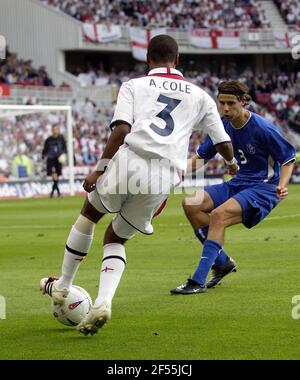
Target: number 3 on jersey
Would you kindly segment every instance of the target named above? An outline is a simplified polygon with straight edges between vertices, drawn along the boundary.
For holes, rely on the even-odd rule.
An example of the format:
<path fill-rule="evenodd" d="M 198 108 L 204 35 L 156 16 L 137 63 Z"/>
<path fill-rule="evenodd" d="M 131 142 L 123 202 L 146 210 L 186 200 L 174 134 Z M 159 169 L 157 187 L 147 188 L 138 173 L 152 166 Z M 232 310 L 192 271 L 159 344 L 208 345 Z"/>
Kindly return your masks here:
<path fill-rule="evenodd" d="M 166 107 L 158 114 L 155 116 L 163 120 L 166 124 L 165 128 L 162 129 L 153 123 L 149 127 L 155 132 L 161 136 L 168 136 L 173 132 L 174 128 L 174 121 L 171 115 L 170 115 L 173 110 L 178 106 L 181 101 L 181 100 L 174 99 L 163 95 L 160 95 L 157 101 L 161 103 L 166 104 Z"/>
<path fill-rule="evenodd" d="M 244 153 L 243 150 L 239 149 L 238 151 L 240 155 L 241 162 L 239 163 L 244 164 L 246 164 L 248 162 L 247 158 L 246 158 Z"/>

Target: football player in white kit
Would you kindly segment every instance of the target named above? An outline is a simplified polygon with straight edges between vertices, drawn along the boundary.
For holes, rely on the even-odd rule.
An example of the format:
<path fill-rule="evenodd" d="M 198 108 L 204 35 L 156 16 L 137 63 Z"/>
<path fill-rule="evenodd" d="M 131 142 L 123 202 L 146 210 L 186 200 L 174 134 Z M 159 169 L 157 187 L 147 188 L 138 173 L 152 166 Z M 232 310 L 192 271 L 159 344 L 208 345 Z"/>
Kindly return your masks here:
<path fill-rule="evenodd" d="M 90 249 L 96 224 L 106 213 L 116 213 L 115 217 L 107 229 L 104 237 L 103 258 L 100 274 L 99 292 L 92 309 L 87 316 L 78 326 L 78 330 L 85 335 L 94 334 L 111 318 L 112 300 L 126 265 L 125 242 L 133 237 L 138 231 L 148 235 L 153 233 L 152 218 L 166 199 L 170 191 L 179 181 L 178 173 L 186 171 L 189 140 L 193 131 L 206 131 L 232 171 L 237 169 L 233 156 L 233 151 L 230 139 L 225 131 L 214 101 L 206 92 L 184 79 L 183 74 L 174 68 L 178 63 L 178 45 L 174 39 L 166 35 L 158 35 L 151 40 L 148 49 L 147 60 L 150 70 L 148 76 L 130 80 L 121 86 L 113 119 L 111 125 L 112 132 L 95 172 L 87 177 L 83 186 L 88 195 L 79 217 L 72 228 L 67 241 L 62 268 L 61 278 L 49 277 L 41 280 L 40 288 L 43 293 L 51 296 L 54 303 L 62 304 L 71 286 L 79 266 Z"/>

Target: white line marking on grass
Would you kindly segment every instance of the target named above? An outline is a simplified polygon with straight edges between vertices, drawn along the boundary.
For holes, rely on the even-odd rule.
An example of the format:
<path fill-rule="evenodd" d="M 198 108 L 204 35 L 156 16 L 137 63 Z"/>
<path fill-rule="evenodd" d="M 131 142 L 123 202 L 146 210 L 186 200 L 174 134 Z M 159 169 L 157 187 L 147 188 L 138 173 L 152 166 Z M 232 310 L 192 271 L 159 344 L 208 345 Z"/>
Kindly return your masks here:
<path fill-rule="evenodd" d="M 1 230 L 2 229 L 52 229 L 63 228 L 67 228 L 70 226 L 64 225 L 30 225 L 26 224 L 28 225 L 9 225 L 1 226 L 0 224 L 0 232 Z M 268 221 L 284 219 L 291 218 L 295 218 L 300 217 L 300 214 L 292 214 L 290 215 L 276 216 L 272 217 L 268 217 L 264 220 Z M 183 227 L 190 226 L 190 224 L 186 223 L 172 224 L 158 223 L 158 226 L 165 227 L 172 226 L 176 226 Z"/>
<path fill-rule="evenodd" d="M 264 219 L 266 221 L 279 220 L 281 219 L 294 218 L 300 217 L 300 214 L 292 214 L 290 215 L 276 216 L 272 217 L 268 217 Z M 184 227 L 189 226 L 191 225 L 188 223 L 170 224 L 158 223 L 158 226 L 165 227 L 177 225 L 176 226 Z"/>
<path fill-rule="evenodd" d="M 286 215 L 280 216 L 268 217 L 265 219 L 266 221 L 271 220 L 276 220 L 290 218 L 295 218 L 300 217 L 300 214 L 294 214 L 290 215 Z"/>
<path fill-rule="evenodd" d="M 54 229 L 66 227 L 67 229 L 67 226 L 61 225 L 10 225 L 6 226 L 0 226 L 0 232 L 1 230 L 2 229 Z"/>

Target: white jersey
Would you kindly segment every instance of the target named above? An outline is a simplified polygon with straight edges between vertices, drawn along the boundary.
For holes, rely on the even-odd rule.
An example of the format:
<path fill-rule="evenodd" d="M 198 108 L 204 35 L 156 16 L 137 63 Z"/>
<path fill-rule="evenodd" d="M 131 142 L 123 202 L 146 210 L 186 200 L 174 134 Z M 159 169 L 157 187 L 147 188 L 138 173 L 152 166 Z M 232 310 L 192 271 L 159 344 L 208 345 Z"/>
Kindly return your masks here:
<path fill-rule="evenodd" d="M 192 131 L 203 131 L 208 134 L 215 145 L 224 142 L 230 142 L 230 138 L 225 131 L 214 100 L 203 90 L 184 79 L 183 75 L 177 69 L 163 68 L 158 68 L 150 71 L 148 76 L 130 80 L 122 84 L 118 97 L 115 113 L 111 125 L 111 129 L 119 120 L 131 125 L 131 132 L 126 136 L 125 141 L 129 148 L 142 157 L 155 158 L 161 158 L 169 160 L 173 166 L 181 170 L 186 170 L 189 141 Z"/>

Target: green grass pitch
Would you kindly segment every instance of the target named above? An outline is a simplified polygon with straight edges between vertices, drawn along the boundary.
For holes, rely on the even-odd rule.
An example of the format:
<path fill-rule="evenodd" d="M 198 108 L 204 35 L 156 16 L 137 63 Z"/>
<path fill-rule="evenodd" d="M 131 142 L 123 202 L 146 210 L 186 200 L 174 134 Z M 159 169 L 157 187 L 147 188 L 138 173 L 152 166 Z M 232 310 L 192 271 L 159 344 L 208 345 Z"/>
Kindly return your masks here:
<path fill-rule="evenodd" d="M 0 294 L 5 296 L 7 305 L 7 320 L 0 320 L 0 359 L 154 359 L 300 359 L 300 321 L 292 318 L 292 297 L 300 293 L 300 186 L 290 186 L 290 196 L 263 223 L 249 231 L 242 226 L 235 226 L 227 231 L 225 248 L 238 263 L 238 272 L 227 277 L 222 285 L 201 295 L 185 296 L 170 296 L 169 289 L 181 283 L 193 272 L 200 256 L 201 248 L 186 220 L 181 209 L 181 196 L 172 196 L 165 212 L 155 220 L 155 234 L 150 237 L 139 235 L 127 244 L 127 267 L 114 300 L 112 319 L 96 336 L 84 338 L 73 329 L 59 324 L 51 315 L 49 297 L 40 295 L 39 289 L 39 278 L 50 275 L 59 275 L 65 242 L 71 225 L 77 216 L 83 202 L 83 198 L 73 198 L 14 201 L 0 201 Z M 104 230 L 111 217 L 107 217 L 97 227 L 92 250 L 79 270 L 75 283 L 84 287 L 95 299 L 102 256 L 101 242 Z"/>

